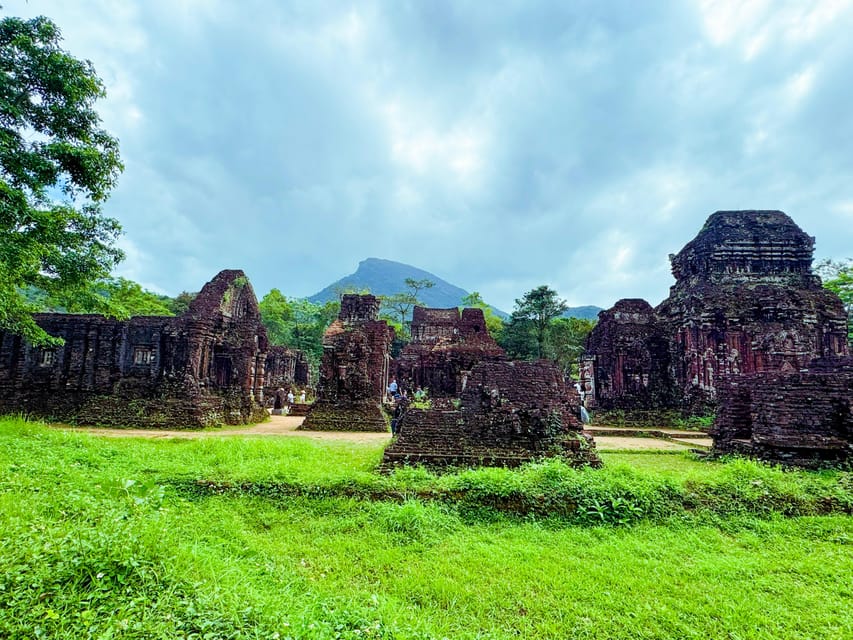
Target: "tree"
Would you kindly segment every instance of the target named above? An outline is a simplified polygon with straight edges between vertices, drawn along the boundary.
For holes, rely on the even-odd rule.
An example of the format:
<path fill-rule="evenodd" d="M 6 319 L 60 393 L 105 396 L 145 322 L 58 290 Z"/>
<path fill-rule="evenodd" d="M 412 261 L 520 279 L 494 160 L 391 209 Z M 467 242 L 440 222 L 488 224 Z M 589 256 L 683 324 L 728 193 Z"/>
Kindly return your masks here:
<path fill-rule="evenodd" d="M 408 291 L 385 296 L 381 296 L 382 307 L 386 314 L 396 321 L 395 316 L 399 316 L 399 325 L 401 330 L 397 336 L 405 342 L 410 331 L 407 327 L 407 321 L 410 317 L 414 306 L 425 304 L 419 300 L 418 295 L 420 291 L 433 287 L 435 283 L 428 279 L 417 280 L 410 278 L 405 278 L 404 283 Z"/>
<path fill-rule="evenodd" d="M 512 314 L 508 322 L 504 324 L 503 329 L 497 341 L 500 346 L 505 350 L 511 359 L 530 360 L 537 358 L 537 344 L 533 321 Z"/>
<path fill-rule="evenodd" d="M 837 295 L 844 303 L 848 316 L 848 340 L 853 346 L 853 258 L 842 261 L 824 260 L 816 266 L 815 270 L 823 280 L 823 286 Z"/>
<path fill-rule="evenodd" d="M 482 309 L 487 330 L 493 339 L 498 340 L 504 328 L 504 322 L 483 299 L 479 292 L 475 291 L 462 298 L 461 303 L 464 308 L 477 308 Z"/>
<path fill-rule="evenodd" d="M 570 317 L 571 318 L 553 318 L 549 324 L 546 345 L 546 356 L 555 362 L 566 372 L 576 376 L 578 361 L 584 351 L 586 338 L 597 322 L 593 320 Z"/>
<path fill-rule="evenodd" d="M 175 315 L 181 315 L 187 311 L 191 303 L 199 293 L 192 293 L 184 291 L 173 298 L 167 298 L 164 302 L 172 312 Z"/>
<path fill-rule="evenodd" d="M 314 304 L 305 299 L 287 298 L 277 289 L 273 289 L 258 303 L 262 322 L 266 328 L 271 344 L 290 347 L 304 351 L 313 364 L 319 363 L 323 351 L 322 340 L 325 330 L 338 315 L 340 310 L 340 302 L 331 301 L 321 305 Z"/>
<path fill-rule="evenodd" d="M 262 298 L 259 304 L 259 310 L 262 322 L 267 330 L 269 342 L 273 345 L 287 345 L 291 338 L 291 326 L 293 318 L 293 312 L 287 299 L 279 290 L 274 288 Z"/>
<path fill-rule="evenodd" d="M 435 286 L 435 282 L 428 279 L 422 279 L 418 280 L 411 278 L 405 278 L 404 283 L 414 297 L 417 298 L 420 292 L 420 291 L 431 288 Z"/>
<path fill-rule="evenodd" d="M 125 317 L 145 315 L 164 316 L 170 316 L 175 315 L 166 302 L 170 298 L 161 296 L 142 288 L 140 284 L 128 279 L 118 277 L 105 280 L 97 287 L 100 291 L 100 296 L 108 299 L 110 304 L 115 308 L 118 314 Z M 72 308 L 67 310 L 74 312 L 78 310 Z M 88 311 L 88 309 L 81 309 L 81 311 Z"/>
<path fill-rule="evenodd" d="M 124 255 L 113 245 L 121 229 L 117 221 L 101 215 L 100 209 L 122 170 L 117 140 L 102 129 L 93 103 L 106 93 L 90 62 L 77 60 L 58 46 L 62 37 L 57 26 L 44 16 L 27 21 L 10 17 L 0 20 L 0 328 L 20 334 L 35 344 L 54 344 L 58 342 L 36 325 L 31 315 L 35 310 L 22 291 L 33 286 L 55 299 L 71 299 L 93 289 L 91 284 L 106 277 Z M 105 296 L 96 300 L 101 310 L 120 313 Z"/>
<path fill-rule="evenodd" d="M 515 301 L 516 308 L 513 313 L 513 318 L 524 319 L 532 322 L 537 345 L 537 358 L 543 358 L 545 351 L 544 347 L 548 328 L 550 321 L 563 313 L 567 308 L 566 302 L 558 297 L 557 293 L 544 284 L 524 294 L 522 298 Z"/>
<path fill-rule="evenodd" d="M 110 277 L 92 283 L 72 297 L 67 295 L 57 298 L 40 289 L 31 286 L 21 290 L 29 305 L 37 311 L 42 312 L 83 313 L 97 313 L 103 308 L 105 299 L 115 315 L 124 317 L 148 315 L 155 316 L 171 316 L 178 315 L 187 309 L 177 300 L 181 297 L 173 299 L 168 296 L 155 293 L 143 288 L 140 284 L 122 277 Z"/>

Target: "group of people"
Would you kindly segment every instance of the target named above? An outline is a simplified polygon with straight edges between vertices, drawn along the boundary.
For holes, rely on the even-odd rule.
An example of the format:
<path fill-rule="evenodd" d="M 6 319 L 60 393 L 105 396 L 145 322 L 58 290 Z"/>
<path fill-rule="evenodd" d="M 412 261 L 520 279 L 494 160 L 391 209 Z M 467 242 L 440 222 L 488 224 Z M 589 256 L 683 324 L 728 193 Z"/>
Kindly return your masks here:
<path fill-rule="evenodd" d="M 402 386 L 398 384 L 395 378 L 393 377 L 386 390 L 386 398 L 388 402 L 395 402 L 402 398 L 409 400 L 407 390 L 402 388 Z M 417 385 L 412 397 L 415 402 L 425 400 L 427 397 L 427 391 L 418 386 Z"/>
<path fill-rule="evenodd" d="M 279 388 L 276 392 L 273 402 L 273 414 L 277 415 L 290 413 L 290 409 L 296 402 L 296 398 L 293 389 L 289 389 L 285 395 L 284 388 Z M 305 390 L 302 390 L 299 395 L 299 404 L 305 404 L 307 395 Z"/>

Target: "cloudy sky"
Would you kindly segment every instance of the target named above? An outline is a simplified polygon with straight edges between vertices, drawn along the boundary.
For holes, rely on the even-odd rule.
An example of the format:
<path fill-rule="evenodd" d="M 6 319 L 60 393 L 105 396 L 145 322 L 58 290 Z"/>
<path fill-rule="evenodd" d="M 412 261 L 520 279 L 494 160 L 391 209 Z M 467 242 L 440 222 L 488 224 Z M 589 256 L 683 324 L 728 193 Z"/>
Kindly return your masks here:
<path fill-rule="evenodd" d="M 851 258 L 853 248 L 853 0 L 780 0 L 474 1 L 299 2 L 235 0 L 3 0 L 2 15 L 48 15 L 62 28 L 66 49 L 93 62 L 109 93 L 99 108 L 106 128 L 120 139 L 125 171 L 105 210 L 124 225 L 122 274 L 162 293 L 196 290 L 222 268 L 243 268 L 260 296 L 275 286 L 291 297 L 309 295 L 354 269 L 367 256 L 414 264 L 468 290 L 479 290 L 488 302 L 511 312 L 514 299 L 536 286 L 547 283 L 571 303 L 609 306 L 624 296 L 661 302 L 672 283 L 667 257 L 695 236 L 710 213 L 722 209 L 782 209 L 816 240 L 816 257 Z"/>

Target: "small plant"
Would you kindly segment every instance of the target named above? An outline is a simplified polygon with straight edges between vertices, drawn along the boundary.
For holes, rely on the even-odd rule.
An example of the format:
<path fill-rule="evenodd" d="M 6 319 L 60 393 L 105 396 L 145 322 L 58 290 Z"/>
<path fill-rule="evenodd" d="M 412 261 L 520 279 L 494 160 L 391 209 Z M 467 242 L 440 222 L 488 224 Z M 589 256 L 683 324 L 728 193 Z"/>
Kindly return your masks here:
<path fill-rule="evenodd" d="M 433 504 L 426 504 L 414 499 L 410 499 L 399 505 L 385 502 L 377 503 L 374 508 L 380 524 L 395 541 L 402 544 L 421 542 L 430 542 L 438 536 L 453 530 L 458 526 L 458 520 L 439 505 Z"/>
<path fill-rule="evenodd" d="M 603 499 L 593 498 L 589 503 L 578 506 L 578 513 L 583 523 L 588 524 L 598 524 L 627 525 L 642 518 L 644 514 L 642 508 L 625 498 L 618 496 Z"/>

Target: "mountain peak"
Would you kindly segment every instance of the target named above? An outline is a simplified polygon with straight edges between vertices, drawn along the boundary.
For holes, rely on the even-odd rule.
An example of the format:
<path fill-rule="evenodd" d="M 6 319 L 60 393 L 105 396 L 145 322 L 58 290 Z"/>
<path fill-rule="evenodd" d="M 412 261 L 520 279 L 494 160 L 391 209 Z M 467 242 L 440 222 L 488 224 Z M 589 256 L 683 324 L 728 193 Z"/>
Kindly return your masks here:
<path fill-rule="evenodd" d="M 355 272 L 336 281 L 308 298 L 309 302 L 321 304 L 331 300 L 336 300 L 342 291 L 367 289 L 374 295 L 383 296 L 406 292 L 405 279 L 410 278 L 416 280 L 427 279 L 435 283 L 432 288 L 421 290 L 418 295 L 421 300 L 428 308 L 448 308 L 462 306 L 462 301 L 470 292 L 452 284 L 429 272 L 411 265 L 377 257 L 369 257 L 360 261 Z M 597 307 L 577 307 L 568 309 L 564 316 L 595 319 L 601 309 Z M 502 318 L 508 318 L 508 314 L 492 306 L 493 311 Z"/>
<path fill-rule="evenodd" d="M 418 280 L 427 279 L 435 283 L 432 288 L 423 290 L 418 295 L 427 307 L 444 308 L 460 306 L 462 299 L 470 293 L 425 270 L 406 264 L 381 258 L 369 257 L 359 262 L 357 270 L 333 283 L 307 299 L 314 303 L 323 303 L 337 298 L 340 291 L 348 289 L 368 289 L 375 295 L 391 295 L 408 291 L 404 281 L 408 278 Z"/>

